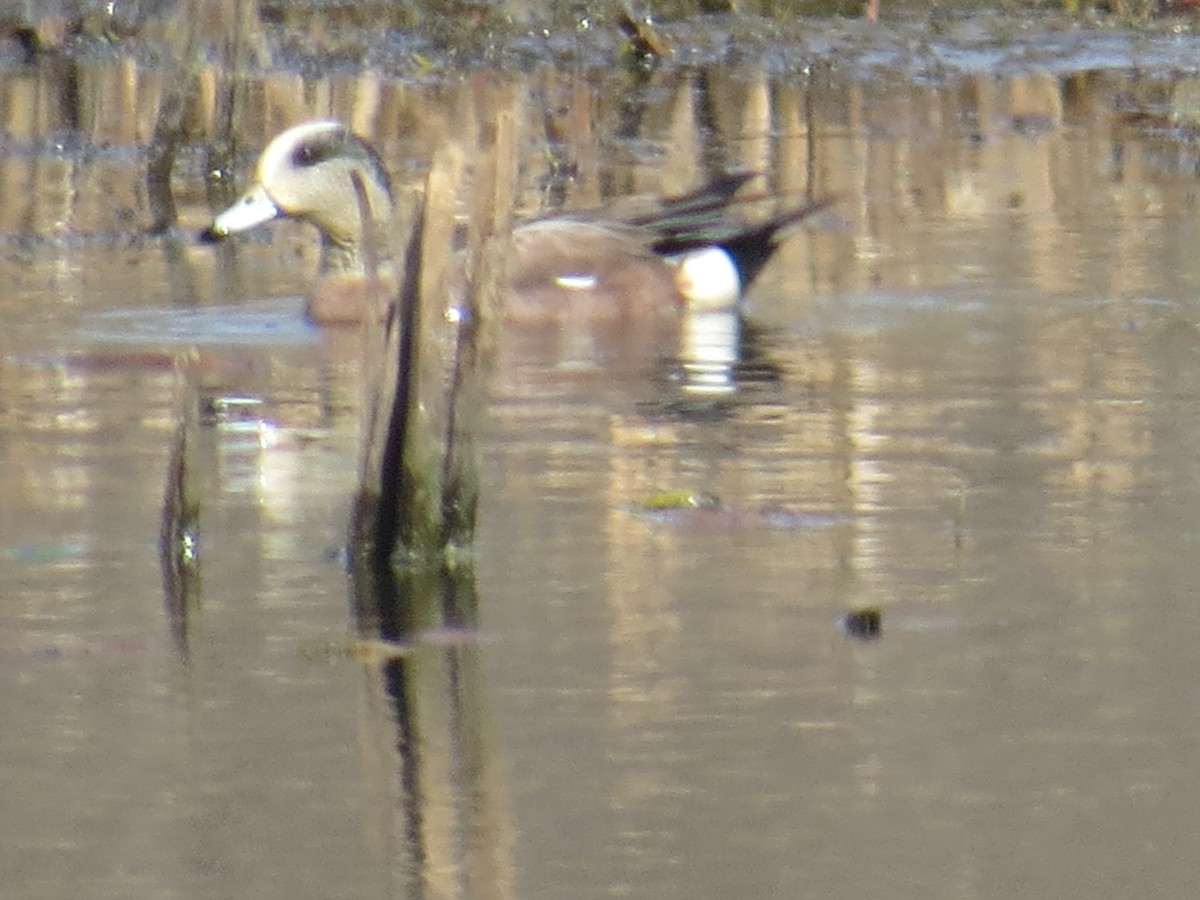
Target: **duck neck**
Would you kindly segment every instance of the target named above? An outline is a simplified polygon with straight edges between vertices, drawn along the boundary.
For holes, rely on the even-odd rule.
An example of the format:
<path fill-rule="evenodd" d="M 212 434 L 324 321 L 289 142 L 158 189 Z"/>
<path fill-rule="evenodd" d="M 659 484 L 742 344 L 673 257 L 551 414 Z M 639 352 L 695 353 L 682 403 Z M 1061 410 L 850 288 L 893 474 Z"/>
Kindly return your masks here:
<path fill-rule="evenodd" d="M 327 234 L 322 234 L 319 270 L 322 274 L 335 275 L 353 275 L 364 276 L 368 274 L 368 262 L 362 246 L 359 242 L 343 242 L 335 240 Z M 375 262 L 377 267 L 380 262 L 378 258 Z"/>
<path fill-rule="evenodd" d="M 365 176 L 361 171 L 353 171 L 351 175 L 354 203 L 337 205 L 335 213 L 311 214 L 310 220 L 322 234 L 320 269 L 323 273 L 349 275 L 371 275 L 386 267 L 390 260 L 389 227 L 393 217 L 393 202 L 389 186 L 376 178 Z"/>
<path fill-rule="evenodd" d="M 388 269 L 391 263 L 390 245 L 387 239 L 387 219 L 381 220 L 372 219 L 358 223 L 358 227 L 346 230 L 342 235 L 336 236 L 325 229 L 321 229 L 321 251 L 319 269 L 322 274 L 364 276 L 380 273 Z"/>

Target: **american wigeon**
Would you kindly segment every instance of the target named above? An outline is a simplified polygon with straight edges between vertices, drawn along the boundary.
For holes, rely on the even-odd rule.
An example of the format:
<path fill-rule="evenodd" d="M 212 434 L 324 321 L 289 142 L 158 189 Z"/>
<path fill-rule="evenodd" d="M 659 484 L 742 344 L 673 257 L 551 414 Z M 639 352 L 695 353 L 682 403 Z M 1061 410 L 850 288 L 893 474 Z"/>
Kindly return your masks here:
<path fill-rule="evenodd" d="M 714 180 L 693 193 L 611 213 L 578 213 L 526 221 L 514 229 L 503 315 L 508 319 L 540 322 L 562 320 L 628 321 L 667 308 L 678 310 L 681 305 L 708 308 L 733 306 L 779 245 L 783 229 L 827 205 L 826 201 L 805 205 L 751 226 L 727 216 L 726 208 L 750 175 L 733 174 Z M 324 323 L 358 321 L 363 316 L 364 222 L 385 236 L 394 214 L 393 196 L 385 167 L 370 144 L 336 121 L 314 121 L 291 127 L 274 138 L 263 151 L 254 170 L 254 183 L 238 201 L 216 217 L 204 236 L 218 240 L 283 216 L 311 222 L 322 236 L 319 274 L 307 307 L 310 318 Z"/>

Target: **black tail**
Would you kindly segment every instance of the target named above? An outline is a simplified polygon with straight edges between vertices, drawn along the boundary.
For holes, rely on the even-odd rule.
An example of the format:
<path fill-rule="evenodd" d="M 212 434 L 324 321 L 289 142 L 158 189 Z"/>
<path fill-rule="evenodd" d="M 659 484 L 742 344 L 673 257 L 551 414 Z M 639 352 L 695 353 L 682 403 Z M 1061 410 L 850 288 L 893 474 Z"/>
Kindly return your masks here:
<path fill-rule="evenodd" d="M 672 218 L 661 228 L 656 220 L 645 224 L 658 235 L 651 246 L 655 252 L 666 257 L 710 246 L 719 246 L 730 254 L 738 268 L 744 290 L 752 283 L 779 246 L 785 229 L 830 207 L 838 198 L 830 196 L 771 217 L 763 222 L 751 225 L 722 216 L 702 217 L 699 207 L 689 207 L 697 216 L 685 223 Z M 728 198 L 724 203 L 709 208 L 705 206 L 701 212 L 721 212 L 729 202 Z M 745 202 L 753 202 L 767 198 L 754 197 Z"/>
<path fill-rule="evenodd" d="M 717 243 L 734 259 L 741 275 L 743 290 L 749 287 L 778 248 L 784 237 L 783 232 L 791 226 L 825 210 L 835 202 L 836 197 L 826 197 L 773 217 L 760 224 L 744 228 Z"/>

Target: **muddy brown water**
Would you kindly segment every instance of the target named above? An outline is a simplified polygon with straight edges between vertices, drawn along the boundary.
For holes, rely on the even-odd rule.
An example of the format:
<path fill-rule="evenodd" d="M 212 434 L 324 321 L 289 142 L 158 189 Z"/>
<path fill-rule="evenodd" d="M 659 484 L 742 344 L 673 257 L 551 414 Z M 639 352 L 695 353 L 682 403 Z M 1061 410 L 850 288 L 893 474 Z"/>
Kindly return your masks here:
<path fill-rule="evenodd" d="M 633 120 L 621 76 L 504 75 L 523 132 L 522 210 L 651 189 L 683 190 L 716 160 L 759 168 L 773 190 L 839 194 L 836 211 L 791 239 L 749 300 L 749 330 L 734 354 L 718 322 L 691 349 L 620 358 L 583 330 L 507 335 L 484 442 L 484 483 L 470 628 L 417 622 L 399 649 L 357 642 L 351 589 L 339 560 L 354 478 L 359 398 L 355 340 L 305 325 L 298 300 L 313 265 L 311 234 L 296 226 L 220 249 L 145 235 L 144 152 L 162 79 L 110 60 L 86 65 L 67 118 L 55 66 L 0 70 L 6 152 L 0 165 L 0 720 L 0 881 L 11 898 L 110 897 L 1190 897 L 1197 879 L 1194 687 L 1199 679 L 1200 220 L 1185 82 L 1134 70 L 1113 36 L 1097 37 L 1105 65 L 1056 73 L 989 69 L 1020 50 L 995 47 L 936 79 L 778 79 L 753 66 L 670 73 L 649 82 Z M 257 139 L 309 114 L 356 116 L 401 180 L 420 171 L 429 145 L 474 131 L 496 94 L 479 80 L 411 87 L 361 73 L 302 77 L 285 71 L 253 81 L 243 167 Z M 171 436 L 181 399 L 198 395 L 206 410 L 190 456 L 201 495 L 199 577 L 181 614 L 165 595 L 157 541 Z M 187 229 L 204 222 L 201 152 L 184 155 L 173 185 Z M 882 610 L 880 639 L 855 641 L 838 624 L 848 609 Z M 715 496 L 695 509 L 661 508 L 665 497 Z M 545 110 L 562 118 L 547 154 Z"/>

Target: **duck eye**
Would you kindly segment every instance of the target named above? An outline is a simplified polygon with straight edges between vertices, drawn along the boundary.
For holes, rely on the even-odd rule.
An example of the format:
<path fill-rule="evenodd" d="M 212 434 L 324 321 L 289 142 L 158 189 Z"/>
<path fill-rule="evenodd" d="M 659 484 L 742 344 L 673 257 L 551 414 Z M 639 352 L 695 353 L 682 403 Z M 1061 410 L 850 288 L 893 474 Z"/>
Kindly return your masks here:
<path fill-rule="evenodd" d="M 305 168 L 313 166 L 320 160 L 321 156 L 312 145 L 305 144 L 296 148 L 293 155 L 293 162 L 296 166 Z"/>
<path fill-rule="evenodd" d="M 344 139 L 337 135 L 331 136 L 321 136 L 305 141 L 294 148 L 291 159 L 294 166 L 301 168 L 310 168 L 329 160 L 334 159 L 344 154 L 345 144 Z"/>

